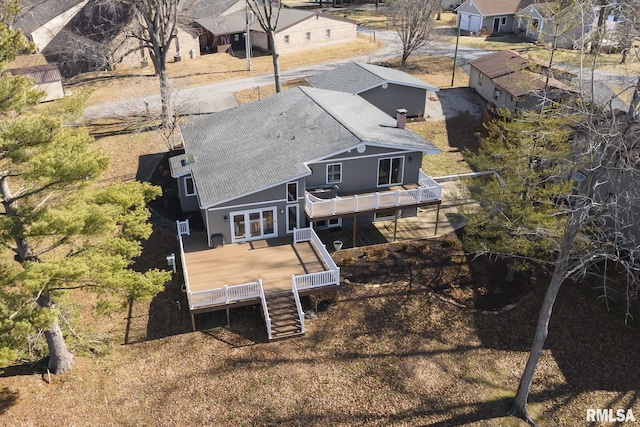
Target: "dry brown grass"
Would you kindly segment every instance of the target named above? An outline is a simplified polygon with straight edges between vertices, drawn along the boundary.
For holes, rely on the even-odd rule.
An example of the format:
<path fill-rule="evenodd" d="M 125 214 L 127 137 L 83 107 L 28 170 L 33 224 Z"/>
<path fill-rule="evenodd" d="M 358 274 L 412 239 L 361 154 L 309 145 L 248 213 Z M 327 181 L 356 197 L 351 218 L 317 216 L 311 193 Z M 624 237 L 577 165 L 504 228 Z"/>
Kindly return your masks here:
<path fill-rule="evenodd" d="M 207 84 L 225 80 L 272 72 L 272 61 L 270 56 L 259 56 L 252 59 L 252 71 L 246 71 L 246 60 L 232 57 L 227 54 L 210 54 L 196 59 L 167 64 L 172 85 L 179 89 Z M 93 92 L 86 103 L 90 105 L 137 98 L 159 92 L 157 79 L 153 74 L 152 69 L 124 68 L 109 72 L 95 72 L 82 74 L 65 82 L 65 86 L 74 91 L 88 88 Z M 306 65 L 324 62 L 330 59 L 338 59 L 366 54 L 381 47 L 381 43 L 370 43 L 368 38 L 358 37 L 353 43 L 311 50 L 299 53 L 280 55 L 281 71 Z"/>
<path fill-rule="evenodd" d="M 428 175 L 433 177 L 473 172 L 465 159 L 464 147 L 472 147 L 478 143 L 475 134 L 479 129 L 480 119 L 466 115 L 460 115 L 445 121 L 432 121 L 409 123 L 408 128 L 425 138 L 441 150 L 441 153 L 427 156 L 423 156 L 422 168 Z"/>
<path fill-rule="evenodd" d="M 236 100 L 240 105 L 259 100 L 267 96 L 275 94 L 275 84 L 270 85 L 265 85 L 240 91 L 233 94 Z M 311 86 L 305 79 L 295 79 L 297 80 L 292 80 L 282 83 L 282 90 L 286 90 L 294 87 L 303 86 Z"/>
<path fill-rule="evenodd" d="M 179 310 L 171 298 L 184 298 L 175 283 L 149 304 L 134 304 L 128 345 L 116 345 L 105 357 L 82 355 L 74 372 L 45 383 L 46 375 L 28 374 L 0 378 L 3 426 L 45 425 L 235 425 L 322 426 L 380 425 L 385 426 L 444 425 L 525 426 L 517 420 L 503 417 L 523 369 L 543 289 L 539 289 L 517 309 L 498 315 L 477 314 L 449 304 L 422 288 L 437 270 L 420 269 L 420 281 L 409 291 L 403 278 L 385 283 L 385 272 L 371 260 L 368 276 L 380 278 L 363 284 L 346 265 L 344 269 L 354 284 L 342 287 L 338 304 L 307 324 L 307 334 L 301 338 L 264 344 L 264 325 L 257 311 L 246 309 L 231 310 L 232 330 L 224 328 L 224 311 L 199 320 L 201 331 L 190 333 L 188 313 Z M 628 407 L 640 414 L 637 392 L 638 375 L 631 360 L 639 351 L 638 331 L 624 327 L 590 303 L 574 286 L 568 285 L 560 293 L 547 345 L 534 379 L 530 409 L 542 426 L 583 426 L 586 408 Z M 405 263 L 406 251 L 398 245 L 376 256 L 396 257 L 397 271 L 405 270 L 407 280 L 415 270 L 414 260 Z M 117 338 L 123 342 L 126 313 L 121 313 Z M 469 263 L 464 274 L 475 274 L 475 264 Z M 152 244 L 162 246 L 169 236 L 159 238 Z"/>

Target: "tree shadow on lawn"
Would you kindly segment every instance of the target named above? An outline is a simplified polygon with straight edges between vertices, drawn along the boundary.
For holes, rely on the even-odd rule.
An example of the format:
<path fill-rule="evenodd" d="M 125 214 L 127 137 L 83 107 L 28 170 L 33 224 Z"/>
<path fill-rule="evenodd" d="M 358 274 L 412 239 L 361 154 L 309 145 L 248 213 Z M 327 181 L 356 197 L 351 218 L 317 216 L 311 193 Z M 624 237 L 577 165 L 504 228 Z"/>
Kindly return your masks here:
<path fill-rule="evenodd" d="M 0 415 L 4 414 L 9 409 L 17 403 L 20 393 L 17 391 L 12 390 L 7 387 L 3 387 L 0 391 Z"/>
<path fill-rule="evenodd" d="M 549 334 L 544 347 L 550 350 L 565 379 L 575 392 L 599 390 L 622 392 L 637 392 L 640 381 L 640 370 L 636 369 L 638 353 L 640 354 L 640 330 L 623 325 L 621 319 L 616 319 L 582 294 L 578 288 L 585 285 L 567 282 L 561 289 L 556 302 L 549 326 Z M 549 278 L 541 278 L 532 298 L 513 311 L 493 318 L 478 317 L 477 328 L 478 335 L 484 346 L 495 349 L 528 352 L 534 336 L 539 311 Z M 514 327 L 518 329 L 518 334 L 514 339 L 506 340 L 504 336 L 513 336 Z"/>

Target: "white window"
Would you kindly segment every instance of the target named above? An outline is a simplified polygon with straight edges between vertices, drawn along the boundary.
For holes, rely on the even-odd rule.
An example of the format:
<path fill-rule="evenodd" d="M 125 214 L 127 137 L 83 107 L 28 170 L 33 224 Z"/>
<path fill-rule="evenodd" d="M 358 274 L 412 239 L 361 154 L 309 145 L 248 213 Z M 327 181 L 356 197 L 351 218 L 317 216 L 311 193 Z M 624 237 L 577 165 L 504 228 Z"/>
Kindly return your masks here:
<path fill-rule="evenodd" d="M 342 182 L 341 169 L 342 163 L 337 163 L 335 164 L 327 164 L 327 175 L 326 184 L 336 184 Z"/>
<path fill-rule="evenodd" d="M 331 36 L 331 31 L 330 29 L 326 29 L 325 32 L 325 36 L 326 38 L 330 38 Z"/>
<path fill-rule="evenodd" d="M 298 183 L 296 182 L 286 183 L 286 186 L 287 192 L 286 197 L 288 202 L 293 202 L 297 201 L 298 197 Z"/>
<path fill-rule="evenodd" d="M 392 158 L 383 158 L 378 160 L 378 186 L 387 186 L 401 184 L 403 181 L 403 171 L 404 157 L 394 157 Z"/>
<path fill-rule="evenodd" d="M 478 81 L 478 85 L 482 85 L 484 77 L 484 75 L 481 71 L 479 74 Z"/>
<path fill-rule="evenodd" d="M 306 32 L 305 35 L 305 39 L 306 41 L 310 41 L 311 39 L 311 34 L 310 32 Z"/>
<path fill-rule="evenodd" d="M 235 34 L 234 37 L 234 41 L 237 41 L 235 42 L 239 41 L 239 34 Z"/>
<path fill-rule="evenodd" d="M 186 177 L 184 182 L 185 188 L 185 196 L 195 196 L 195 187 L 194 182 L 192 177 L 188 176 L 189 177 Z"/>
<path fill-rule="evenodd" d="M 332 218 L 332 219 L 316 221 L 314 223 L 315 227 L 319 229 L 323 229 L 341 227 L 342 225 L 342 219 L 340 218 Z"/>
<path fill-rule="evenodd" d="M 289 35 L 284 35 L 284 44 L 289 44 L 290 40 Z"/>
<path fill-rule="evenodd" d="M 506 22 L 507 18 L 508 17 L 504 16 L 502 17 L 501 18 L 501 25 L 506 25 Z"/>

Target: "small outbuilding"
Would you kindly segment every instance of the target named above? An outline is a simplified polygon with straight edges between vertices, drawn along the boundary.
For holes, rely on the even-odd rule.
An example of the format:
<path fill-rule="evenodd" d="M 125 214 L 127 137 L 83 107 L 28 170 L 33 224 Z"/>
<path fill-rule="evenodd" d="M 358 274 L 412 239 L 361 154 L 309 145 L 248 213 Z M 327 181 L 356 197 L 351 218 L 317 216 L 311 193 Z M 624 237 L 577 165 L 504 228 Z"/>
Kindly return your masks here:
<path fill-rule="evenodd" d="M 13 75 L 19 75 L 33 79 L 35 83 L 34 89 L 44 91 L 45 94 L 39 102 L 45 102 L 63 98 L 64 96 L 64 91 L 62 83 L 62 77 L 56 64 L 43 64 L 45 65 L 40 65 L 18 68 L 8 69 L 5 71 Z"/>
<path fill-rule="evenodd" d="M 307 81 L 316 88 L 350 93 L 358 95 L 394 118 L 398 109 L 407 109 L 407 117 L 415 117 L 424 115 L 428 92 L 438 92 L 438 88 L 430 85 L 421 80 L 401 71 L 387 67 L 355 62 L 351 62 L 328 71 L 308 78 Z"/>

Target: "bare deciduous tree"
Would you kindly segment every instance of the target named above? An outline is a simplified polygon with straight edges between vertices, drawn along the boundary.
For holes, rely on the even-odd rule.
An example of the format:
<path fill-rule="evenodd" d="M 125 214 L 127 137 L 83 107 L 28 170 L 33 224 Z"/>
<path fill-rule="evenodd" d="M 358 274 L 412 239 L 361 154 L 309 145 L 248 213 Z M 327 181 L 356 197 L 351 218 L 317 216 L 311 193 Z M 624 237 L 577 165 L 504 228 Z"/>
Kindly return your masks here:
<path fill-rule="evenodd" d="M 440 0 L 393 0 L 389 6 L 388 11 L 389 17 L 393 26 L 395 27 L 401 41 L 403 50 L 402 57 L 402 66 L 405 66 L 408 58 L 414 51 L 426 45 L 430 40 L 432 35 L 434 24 L 434 17 L 441 8 L 441 4 Z"/>
<path fill-rule="evenodd" d="M 155 74 L 159 78 L 162 114 L 161 112 L 161 126 L 165 129 L 175 126 L 171 109 L 169 80 L 167 70 L 167 58 L 171 43 L 177 36 L 178 10 L 180 0 L 124 0 L 130 1 L 134 8 L 137 19 L 137 25 L 132 30 L 132 35 L 142 42 L 143 47 L 148 49 L 150 57 L 155 69 Z"/>
<path fill-rule="evenodd" d="M 268 46 L 271 51 L 274 73 L 275 87 L 277 93 L 281 91 L 279 60 L 277 50 L 277 45 L 275 41 L 275 35 L 281 10 L 283 5 L 280 0 L 247 0 L 249 7 L 256 17 L 262 29 L 267 34 Z"/>

